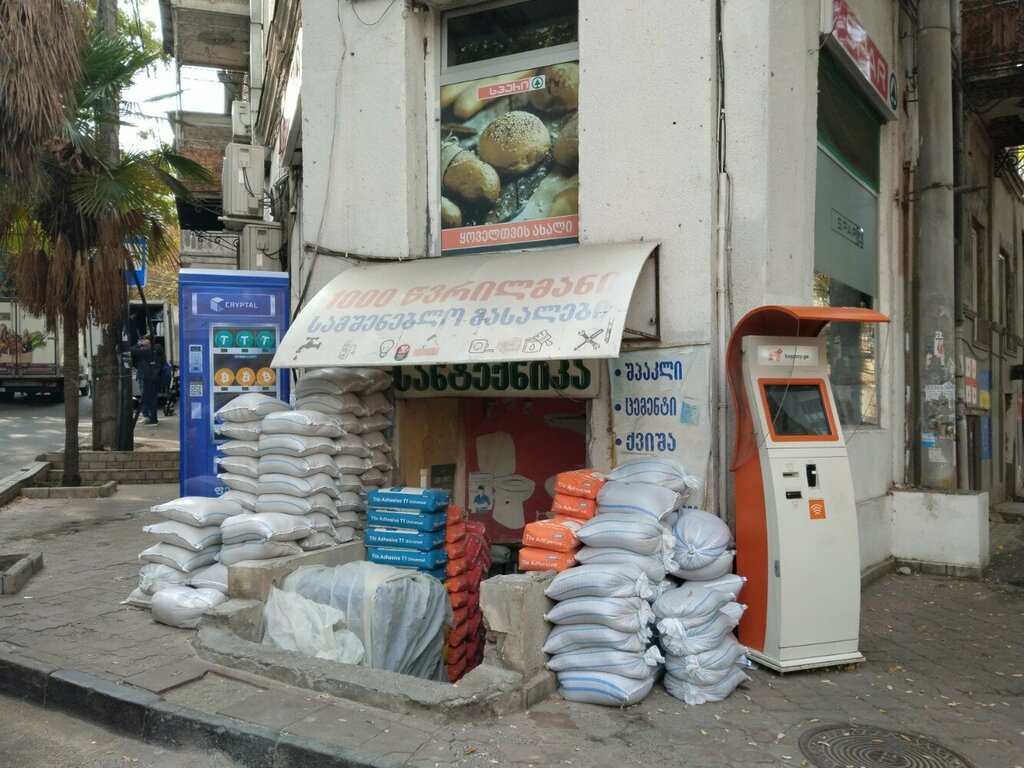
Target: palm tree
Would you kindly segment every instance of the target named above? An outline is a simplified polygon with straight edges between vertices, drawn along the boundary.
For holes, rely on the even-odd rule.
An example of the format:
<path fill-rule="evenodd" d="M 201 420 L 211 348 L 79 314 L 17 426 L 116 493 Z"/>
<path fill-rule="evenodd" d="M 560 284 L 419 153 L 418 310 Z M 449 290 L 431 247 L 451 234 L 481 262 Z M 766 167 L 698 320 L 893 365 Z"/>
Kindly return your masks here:
<path fill-rule="evenodd" d="M 65 107 L 71 100 L 80 75 L 79 51 L 84 37 L 84 7 L 61 0 L 0 0 L 0 135 L 0 185 L 6 185 L 5 179 L 16 179 L 23 185 L 33 182 L 39 153 L 45 141 L 58 134 L 65 112 Z"/>
<path fill-rule="evenodd" d="M 128 87 L 135 75 L 152 61 L 130 39 L 93 30 L 81 51 L 81 76 L 66 107 L 60 132 L 42 143 L 35 168 L 37 181 L 32 188 L 14 185 L 0 191 L 0 249 L 8 250 L 20 301 L 33 313 L 44 315 L 51 328 L 61 327 L 64 351 L 65 399 L 65 460 L 64 485 L 80 485 L 78 431 L 79 333 L 91 319 L 105 324 L 118 321 L 128 296 L 124 276 L 132 261 L 124 242 L 139 235 L 147 238 L 150 255 L 159 259 L 175 250 L 160 214 L 166 195 L 190 196 L 178 178 L 209 182 L 209 174 L 199 165 L 164 148 L 153 151 L 125 153 L 113 161 L 99 138 L 102 126 L 111 122 L 104 105 Z"/>

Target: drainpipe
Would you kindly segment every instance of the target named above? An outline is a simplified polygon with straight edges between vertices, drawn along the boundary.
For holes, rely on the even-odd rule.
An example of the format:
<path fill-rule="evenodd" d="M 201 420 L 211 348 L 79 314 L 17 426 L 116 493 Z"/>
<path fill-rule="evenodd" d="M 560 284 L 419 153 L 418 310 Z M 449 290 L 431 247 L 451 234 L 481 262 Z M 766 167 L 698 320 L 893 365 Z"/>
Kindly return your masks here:
<path fill-rule="evenodd" d="M 953 352 L 955 357 L 956 405 L 956 451 L 957 489 L 969 491 L 969 471 L 966 408 L 966 390 L 963 360 L 963 302 L 964 250 L 965 230 L 963 225 L 965 176 L 964 169 L 964 121 L 962 75 L 962 31 L 961 0 L 950 0 L 953 61 L 952 99 L 953 103 L 953 164 L 955 191 L 954 204 L 954 307 L 955 343 Z"/>
<path fill-rule="evenodd" d="M 918 57 L 920 129 L 919 191 L 915 283 L 917 290 L 915 338 L 919 389 L 916 439 L 920 462 L 919 484 L 925 488 L 940 490 L 956 489 L 955 326 L 954 315 L 954 199 L 952 71 L 950 6 L 948 2 L 924 2 L 919 5 Z"/>
<path fill-rule="evenodd" d="M 728 499 L 728 383 L 726 367 L 726 354 L 729 335 L 731 331 L 729 281 L 730 276 L 729 251 L 731 184 L 726 162 L 726 127 L 723 28 L 723 0 L 718 0 L 715 5 L 718 122 L 717 127 L 718 164 L 715 299 L 716 303 L 715 340 L 713 363 L 713 399 L 716 419 L 715 426 L 716 474 L 711 510 L 732 525 Z"/>

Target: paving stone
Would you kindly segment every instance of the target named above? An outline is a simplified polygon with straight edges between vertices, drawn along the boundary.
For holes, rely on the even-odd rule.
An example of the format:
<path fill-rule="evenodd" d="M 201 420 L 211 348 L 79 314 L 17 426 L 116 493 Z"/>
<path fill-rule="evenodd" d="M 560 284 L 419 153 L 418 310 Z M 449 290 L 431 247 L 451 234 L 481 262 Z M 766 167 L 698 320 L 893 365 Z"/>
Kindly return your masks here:
<path fill-rule="evenodd" d="M 286 726 L 285 731 L 341 746 L 360 746 L 378 734 L 391 723 L 385 722 L 354 710 L 351 706 L 342 706 L 330 704 Z"/>
<path fill-rule="evenodd" d="M 208 673 L 207 675 L 183 688 L 173 689 L 164 694 L 164 699 L 172 703 L 214 714 L 263 690 L 256 686 L 230 679 L 219 675 Z"/>
<path fill-rule="evenodd" d="M 209 669 L 209 665 L 197 659 L 186 659 L 165 664 L 142 673 L 126 678 L 125 682 L 140 688 L 157 693 L 162 693 L 202 677 Z"/>
<path fill-rule="evenodd" d="M 300 719 L 314 713 L 328 705 L 325 700 L 329 697 L 310 692 L 293 693 L 274 688 L 263 691 L 219 710 L 219 714 L 228 716 L 280 730 Z"/>

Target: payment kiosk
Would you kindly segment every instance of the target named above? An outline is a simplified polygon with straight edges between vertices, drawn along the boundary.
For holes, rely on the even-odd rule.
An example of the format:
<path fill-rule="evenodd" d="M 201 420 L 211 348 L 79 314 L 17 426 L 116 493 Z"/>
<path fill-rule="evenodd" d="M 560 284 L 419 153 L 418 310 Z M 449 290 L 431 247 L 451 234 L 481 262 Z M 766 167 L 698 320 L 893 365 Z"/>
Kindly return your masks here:
<path fill-rule="evenodd" d="M 780 672 L 859 662 L 860 566 L 855 497 L 845 442 L 830 384 L 825 341 L 818 335 L 829 322 L 888 322 L 886 316 L 866 309 L 768 306 L 751 311 L 739 322 L 730 340 L 726 361 L 737 419 L 734 455 L 736 571 L 747 578 L 742 597 L 748 607 L 738 628 L 740 642 L 749 648 L 752 660 Z"/>

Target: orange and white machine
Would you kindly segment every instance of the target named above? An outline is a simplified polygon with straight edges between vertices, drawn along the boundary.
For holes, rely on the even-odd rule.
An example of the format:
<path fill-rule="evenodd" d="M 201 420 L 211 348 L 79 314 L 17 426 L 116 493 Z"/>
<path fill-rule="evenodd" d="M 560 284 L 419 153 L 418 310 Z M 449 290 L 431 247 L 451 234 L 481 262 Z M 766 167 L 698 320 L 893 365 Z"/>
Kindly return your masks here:
<path fill-rule="evenodd" d="M 731 467 L 735 474 L 736 571 L 747 578 L 742 597 L 748 607 L 739 626 L 739 641 L 749 648 L 752 660 L 780 672 L 859 662 L 860 574 L 858 527 L 854 491 L 844 436 L 830 385 L 825 340 L 818 335 L 829 322 L 888 322 L 884 315 L 865 309 L 767 306 L 753 310 L 740 321 L 731 336 L 726 361 L 737 419 L 736 443 Z"/>

